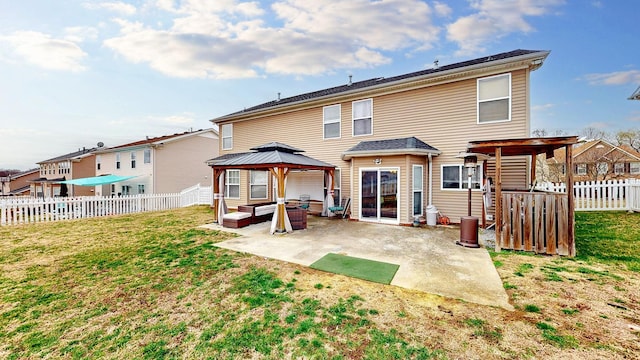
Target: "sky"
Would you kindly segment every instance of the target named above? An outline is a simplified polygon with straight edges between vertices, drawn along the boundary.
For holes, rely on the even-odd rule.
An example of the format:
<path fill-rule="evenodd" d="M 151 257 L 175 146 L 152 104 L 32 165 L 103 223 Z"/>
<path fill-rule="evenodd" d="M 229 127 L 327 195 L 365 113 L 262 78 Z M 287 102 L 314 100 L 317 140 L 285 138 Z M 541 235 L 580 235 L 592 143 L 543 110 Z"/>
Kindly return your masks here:
<path fill-rule="evenodd" d="M 531 74 L 531 128 L 574 136 L 589 127 L 609 132 L 640 128 L 640 102 L 627 99 L 640 84 L 640 45 L 637 28 L 640 0 L 467 0 L 445 1 L 395 0 L 289 0 L 267 1 L 207 0 L 150 0 L 122 1 L 78 0 L 0 0 L 0 168 L 25 170 L 36 167 L 38 162 L 102 142 L 109 147 L 154 136 L 212 127 L 211 119 L 276 99 L 345 84 L 351 74 L 354 81 L 399 75 L 432 67 L 436 59 L 440 66 L 517 49 L 552 51 L 542 67 Z"/>

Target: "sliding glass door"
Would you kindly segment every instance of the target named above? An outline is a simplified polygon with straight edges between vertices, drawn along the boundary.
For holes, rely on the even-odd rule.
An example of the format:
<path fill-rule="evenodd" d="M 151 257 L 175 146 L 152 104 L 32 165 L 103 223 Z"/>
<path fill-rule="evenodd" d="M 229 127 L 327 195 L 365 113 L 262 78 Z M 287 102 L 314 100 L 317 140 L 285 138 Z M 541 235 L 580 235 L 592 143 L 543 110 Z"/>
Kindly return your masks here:
<path fill-rule="evenodd" d="M 361 169 L 360 176 L 361 181 L 360 204 L 360 218 L 364 221 L 398 223 L 399 219 L 398 202 L 398 174 L 399 170 L 394 168 L 377 168 L 375 169 Z"/>

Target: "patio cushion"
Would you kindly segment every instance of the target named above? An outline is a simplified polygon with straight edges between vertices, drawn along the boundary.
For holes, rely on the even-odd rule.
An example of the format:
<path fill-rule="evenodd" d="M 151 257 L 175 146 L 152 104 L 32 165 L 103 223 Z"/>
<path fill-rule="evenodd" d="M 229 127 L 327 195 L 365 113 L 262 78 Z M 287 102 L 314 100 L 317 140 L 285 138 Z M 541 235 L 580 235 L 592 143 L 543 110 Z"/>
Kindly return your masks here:
<path fill-rule="evenodd" d="M 248 218 L 252 217 L 250 213 L 242 212 L 231 212 L 233 213 L 228 213 L 223 216 L 223 219 L 235 220 L 239 220 Z"/>
<path fill-rule="evenodd" d="M 255 216 L 260 216 L 274 213 L 275 209 L 277 205 L 275 204 L 268 204 L 270 205 L 265 205 L 256 207 L 254 211 L 255 211 Z"/>

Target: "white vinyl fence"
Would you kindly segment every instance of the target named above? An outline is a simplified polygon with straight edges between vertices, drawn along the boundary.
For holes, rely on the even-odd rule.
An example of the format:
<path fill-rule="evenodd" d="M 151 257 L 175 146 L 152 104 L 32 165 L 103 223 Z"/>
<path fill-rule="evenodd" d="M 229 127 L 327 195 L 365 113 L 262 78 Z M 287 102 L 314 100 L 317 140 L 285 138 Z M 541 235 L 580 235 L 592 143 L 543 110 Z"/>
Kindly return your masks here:
<path fill-rule="evenodd" d="M 575 211 L 581 211 L 625 210 L 628 211 L 640 211 L 640 181 L 633 179 L 627 179 L 625 180 L 591 181 L 574 183 L 574 189 Z M 566 185 L 563 183 L 537 183 L 535 189 L 546 191 L 566 193 Z"/>
<path fill-rule="evenodd" d="M 196 185 L 179 193 L 159 194 L 149 194 L 109 197 L 39 198 L 10 198 L 0 199 L 0 225 L 10 225 L 56 221 L 66 219 L 79 219 L 105 216 L 165 210 L 201 204 L 211 205 L 212 193 L 211 187 L 203 187 Z"/>

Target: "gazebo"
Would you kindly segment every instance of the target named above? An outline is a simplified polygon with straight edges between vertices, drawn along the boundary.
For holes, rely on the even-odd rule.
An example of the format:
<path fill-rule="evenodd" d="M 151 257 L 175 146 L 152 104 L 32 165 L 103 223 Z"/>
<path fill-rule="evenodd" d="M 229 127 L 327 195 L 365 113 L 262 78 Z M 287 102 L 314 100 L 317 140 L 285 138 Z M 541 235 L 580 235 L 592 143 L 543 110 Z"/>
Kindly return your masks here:
<path fill-rule="evenodd" d="M 501 248 L 529 251 L 539 253 L 575 256 L 574 221 L 574 196 L 573 183 L 572 148 L 578 141 L 576 136 L 564 137 L 530 138 L 477 141 L 468 142 L 467 152 L 482 154 L 495 157 L 495 230 L 495 247 L 498 252 Z M 545 153 L 547 158 L 554 157 L 554 150 L 564 147 L 566 152 L 566 193 L 557 193 L 539 192 L 532 188 L 530 191 L 502 191 L 502 156 L 531 156 L 531 183 L 534 185 L 536 156 Z"/>
<path fill-rule="evenodd" d="M 257 170 L 268 170 L 276 180 L 277 195 L 277 207 L 272 221 L 271 232 L 292 232 L 285 207 L 285 194 L 286 178 L 291 170 L 323 170 L 327 174 L 328 184 L 328 190 L 325 202 L 325 207 L 333 207 L 334 176 L 335 166 L 302 154 L 305 151 L 277 142 L 273 142 L 251 148 L 252 152 L 225 154 L 206 162 L 213 168 L 214 216 L 221 225 L 223 216 L 227 211 L 226 204 L 224 200 L 225 176 L 225 170 L 230 169 Z"/>

